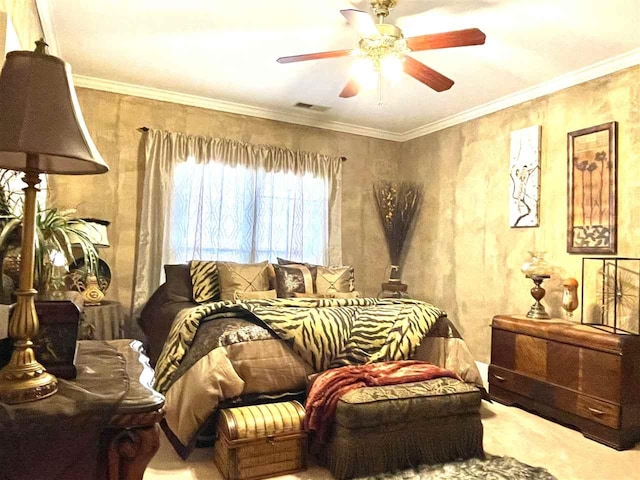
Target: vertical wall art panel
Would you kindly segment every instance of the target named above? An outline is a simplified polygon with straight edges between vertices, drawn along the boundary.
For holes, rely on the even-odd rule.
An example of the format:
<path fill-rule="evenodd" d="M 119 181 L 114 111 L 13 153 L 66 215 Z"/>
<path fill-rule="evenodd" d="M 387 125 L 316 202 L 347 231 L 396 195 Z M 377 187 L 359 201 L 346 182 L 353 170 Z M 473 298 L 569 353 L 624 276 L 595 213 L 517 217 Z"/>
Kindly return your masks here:
<path fill-rule="evenodd" d="M 510 188 L 509 221 L 510 227 L 537 227 L 539 223 L 540 177 L 540 126 L 532 126 L 511 132 L 510 155 Z"/>
<path fill-rule="evenodd" d="M 568 133 L 568 206 L 567 251 L 571 253 L 597 253 L 612 254 L 616 253 L 617 238 L 616 234 L 617 212 L 616 208 L 617 158 L 617 122 L 611 122 L 601 125 Z"/>

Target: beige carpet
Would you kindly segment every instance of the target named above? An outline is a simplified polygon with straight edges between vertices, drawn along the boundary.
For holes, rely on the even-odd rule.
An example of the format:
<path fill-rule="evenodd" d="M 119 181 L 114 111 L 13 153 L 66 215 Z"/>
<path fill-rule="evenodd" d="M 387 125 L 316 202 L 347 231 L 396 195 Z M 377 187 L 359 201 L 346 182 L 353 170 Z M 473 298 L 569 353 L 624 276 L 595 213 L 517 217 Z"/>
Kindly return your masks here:
<path fill-rule="evenodd" d="M 510 456 L 530 465 L 544 467 L 560 480 L 625 480 L 640 479 L 640 443 L 632 450 L 620 452 L 585 438 L 578 432 L 533 415 L 517 408 L 483 402 L 484 448 L 487 453 L 503 456 Z M 149 465 L 144 480 L 168 479 L 177 480 L 222 480 L 212 460 L 212 449 L 198 449 L 191 456 L 187 462 L 182 462 L 163 435 L 160 450 Z M 328 471 L 316 466 L 311 466 L 307 471 L 294 475 L 276 477 L 281 480 L 315 480 L 332 478 Z"/>

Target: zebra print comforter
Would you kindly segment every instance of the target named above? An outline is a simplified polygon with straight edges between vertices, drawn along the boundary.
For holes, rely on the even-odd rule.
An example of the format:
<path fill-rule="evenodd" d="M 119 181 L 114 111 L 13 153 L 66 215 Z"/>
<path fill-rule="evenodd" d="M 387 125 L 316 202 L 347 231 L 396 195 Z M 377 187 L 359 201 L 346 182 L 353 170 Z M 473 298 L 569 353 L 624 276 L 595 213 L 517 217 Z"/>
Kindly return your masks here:
<path fill-rule="evenodd" d="M 177 379 L 176 374 L 193 341 L 199 327 L 203 322 L 237 317 L 251 320 L 267 327 L 281 339 L 289 343 L 295 352 L 317 372 L 340 366 L 362 364 L 383 361 L 409 359 L 430 329 L 443 312 L 430 304 L 416 300 L 398 299 L 357 298 L 353 299 L 287 299 L 253 300 L 233 303 L 229 302 L 213 302 L 184 310 L 177 316 L 156 366 L 155 388 L 164 394 Z"/>
<path fill-rule="evenodd" d="M 156 389 L 166 395 L 164 429 L 177 452 L 186 459 L 200 434 L 207 430 L 207 423 L 221 403 L 235 404 L 255 395 L 258 402 L 272 401 L 284 395 L 304 393 L 309 375 L 334 367 L 411 358 L 423 339 L 438 319 L 446 318 L 443 312 L 429 304 L 415 300 L 358 298 L 354 299 L 282 299 L 208 303 L 182 310 L 176 317 L 156 365 Z"/>

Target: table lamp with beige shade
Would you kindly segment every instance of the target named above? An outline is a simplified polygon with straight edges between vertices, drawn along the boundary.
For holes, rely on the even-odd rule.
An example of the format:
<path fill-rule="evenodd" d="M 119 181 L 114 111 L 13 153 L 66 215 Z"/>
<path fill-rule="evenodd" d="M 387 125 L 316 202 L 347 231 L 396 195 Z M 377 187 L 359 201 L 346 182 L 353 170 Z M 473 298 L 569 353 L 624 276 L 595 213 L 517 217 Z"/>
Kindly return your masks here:
<path fill-rule="evenodd" d="M 111 279 L 111 272 L 107 263 L 100 256 L 85 264 L 84 255 L 75 260 L 69 267 L 68 282 L 69 289 L 80 291 L 84 300 L 85 305 L 98 305 L 103 299 Z M 82 218 L 83 222 L 80 227 L 81 231 L 97 250 L 110 247 L 107 231 L 110 222 L 106 220 L 93 218 Z M 82 243 L 76 234 L 70 234 L 69 238 L 72 246 L 77 249 Z"/>
<path fill-rule="evenodd" d="M 60 59 L 46 53 L 46 43 L 41 40 L 34 51 L 16 51 L 8 53 L 0 77 L 0 167 L 24 172 L 25 188 L 19 284 L 16 304 L 9 322 L 9 335 L 14 343 L 10 361 L 0 372 L 0 402 L 21 403 L 48 397 L 57 391 L 57 380 L 36 360 L 33 348 L 33 340 L 37 336 L 39 325 L 34 302 L 36 291 L 33 287 L 34 273 L 35 198 L 41 173 L 77 175 L 106 173 L 109 169 L 99 154 L 86 128 L 74 89 L 70 66 Z"/>

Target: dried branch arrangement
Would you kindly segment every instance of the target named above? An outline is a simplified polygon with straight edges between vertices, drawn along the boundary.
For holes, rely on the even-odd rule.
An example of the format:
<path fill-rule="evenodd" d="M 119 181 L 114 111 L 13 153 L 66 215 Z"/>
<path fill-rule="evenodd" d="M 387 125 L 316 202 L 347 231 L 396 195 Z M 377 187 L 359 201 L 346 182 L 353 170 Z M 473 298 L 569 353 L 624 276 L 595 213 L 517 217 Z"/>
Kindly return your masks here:
<path fill-rule="evenodd" d="M 373 188 L 379 215 L 383 228 L 392 264 L 396 266 L 399 264 L 407 235 L 422 199 L 422 184 L 411 182 L 394 183 L 387 181 L 380 181 L 375 183 Z"/>

